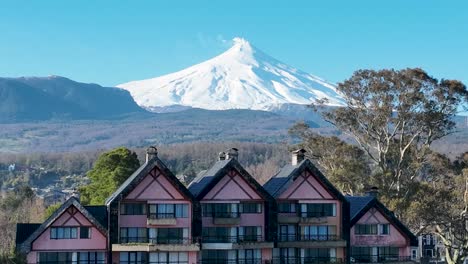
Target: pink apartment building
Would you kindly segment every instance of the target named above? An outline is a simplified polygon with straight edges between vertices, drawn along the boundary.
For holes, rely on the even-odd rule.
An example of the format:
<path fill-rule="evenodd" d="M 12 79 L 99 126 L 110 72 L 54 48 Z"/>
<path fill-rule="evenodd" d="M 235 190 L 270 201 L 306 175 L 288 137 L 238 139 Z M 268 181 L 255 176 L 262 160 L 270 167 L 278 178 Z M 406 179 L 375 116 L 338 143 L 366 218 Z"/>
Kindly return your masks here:
<path fill-rule="evenodd" d="M 106 202 L 109 213 L 109 224 L 108 246 L 110 263 L 121 264 L 137 264 L 141 263 L 162 264 L 193 264 L 197 262 L 197 252 L 201 249 L 196 239 L 199 235 L 200 227 L 196 227 L 199 223 L 199 204 L 187 189 L 158 158 L 156 148 L 149 148 L 147 152 L 147 162 L 130 176 Z"/>
<path fill-rule="evenodd" d="M 417 241 L 413 234 L 384 206 L 374 196 L 344 197 L 306 157 L 304 149 L 293 152 L 292 163 L 284 167 L 262 187 L 237 161 L 238 151 L 234 148 L 220 154 L 217 162 L 208 170 L 200 172 L 187 188 L 180 182 L 158 157 L 156 148 L 152 147 L 147 150 L 147 161 L 125 181 L 107 200 L 103 206 L 82 206 L 77 198 L 73 197 L 68 200 L 42 224 L 17 224 L 17 250 L 26 254 L 28 263 L 51 264 L 67 263 L 76 264 L 242 264 L 316 264 L 346 262 L 406 262 L 415 259 Z"/>
<path fill-rule="evenodd" d="M 199 256 L 200 263 L 207 264 L 232 264 L 236 263 L 255 264 L 265 263 L 272 260 L 272 252 L 276 230 L 275 225 L 275 201 L 237 161 L 238 151 L 234 148 L 219 154 L 219 160 L 208 170 L 200 173 L 189 186 L 190 192 L 200 201 L 202 210 L 202 249 Z"/>
<path fill-rule="evenodd" d="M 89 263 L 102 264 L 107 263 L 107 210 L 105 206 L 82 206 L 75 197 L 71 197 L 51 216 L 42 224 L 38 225 L 27 225 L 23 224 L 17 231 L 17 244 L 19 244 L 19 249 L 26 254 L 28 263 L 48 263 L 52 264 L 65 263 Z"/>
<path fill-rule="evenodd" d="M 366 196 L 348 196 L 346 197 L 350 203 L 351 221 L 351 262 L 358 263 L 407 262 L 415 261 L 418 257 L 418 243 L 417 239 L 408 228 L 397 219 L 392 212 L 387 209 L 377 198 L 377 191 L 374 187 Z"/>
<path fill-rule="evenodd" d="M 284 167 L 263 186 L 276 200 L 278 207 L 277 221 L 278 229 L 277 245 L 273 252 L 275 262 L 288 264 L 293 263 L 325 263 L 346 262 L 349 254 L 349 204 L 345 198 L 322 174 L 305 156 L 305 151 L 301 149 L 293 152 L 291 164 Z"/>

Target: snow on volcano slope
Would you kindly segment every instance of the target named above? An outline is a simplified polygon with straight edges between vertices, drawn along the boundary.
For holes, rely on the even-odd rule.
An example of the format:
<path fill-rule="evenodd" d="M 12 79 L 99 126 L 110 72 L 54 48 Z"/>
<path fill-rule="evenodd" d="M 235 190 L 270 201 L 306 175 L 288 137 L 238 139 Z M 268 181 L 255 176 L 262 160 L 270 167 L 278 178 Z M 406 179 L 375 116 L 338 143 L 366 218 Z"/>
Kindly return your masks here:
<path fill-rule="evenodd" d="M 225 52 L 209 60 L 174 73 L 155 78 L 145 80 L 128 82 L 117 86 L 130 92 L 137 104 L 148 109 L 154 109 L 176 105 L 193 107 L 213 110 L 236 109 L 269 110 L 283 104 L 312 104 L 318 99 L 328 99 L 328 105 L 337 106 L 345 105 L 343 99 L 337 92 L 334 85 L 312 75 L 289 66 L 273 58 L 252 46 L 249 42 L 241 38 L 235 38 L 233 46 Z"/>

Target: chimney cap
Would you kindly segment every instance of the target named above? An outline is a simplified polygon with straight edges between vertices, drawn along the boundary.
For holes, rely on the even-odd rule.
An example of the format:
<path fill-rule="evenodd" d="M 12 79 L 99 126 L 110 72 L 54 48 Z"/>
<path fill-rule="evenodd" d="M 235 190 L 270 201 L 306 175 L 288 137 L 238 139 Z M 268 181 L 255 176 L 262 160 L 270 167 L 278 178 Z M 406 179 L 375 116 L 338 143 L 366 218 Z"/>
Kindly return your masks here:
<path fill-rule="evenodd" d="M 224 160 L 226 159 L 226 153 L 224 152 L 219 152 L 218 156 L 218 160 L 221 160 L 219 161 Z"/>
<path fill-rule="evenodd" d="M 236 148 L 231 148 L 226 151 L 226 159 L 237 159 L 238 155 L 238 149 Z"/>
<path fill-rule="evenodd" d="M 292 151 L 293 154 L 305 154 L 307 151 L 305 149 L 302 148 Z"/>
<path fill-rule="evenodd" d="M 151 146 L 146 149 L 146 153 L 152 155 L 157 156 L 158 152 L 158 150 L 155 146 Z"/>
<path fill-rule="evenodd" d="M 370 187 L 368 191 L 366 193 L 367 196 L 378 198 L 379 194 L 379 188 L 375 186 L 371 186 L 373 187 Z"/>

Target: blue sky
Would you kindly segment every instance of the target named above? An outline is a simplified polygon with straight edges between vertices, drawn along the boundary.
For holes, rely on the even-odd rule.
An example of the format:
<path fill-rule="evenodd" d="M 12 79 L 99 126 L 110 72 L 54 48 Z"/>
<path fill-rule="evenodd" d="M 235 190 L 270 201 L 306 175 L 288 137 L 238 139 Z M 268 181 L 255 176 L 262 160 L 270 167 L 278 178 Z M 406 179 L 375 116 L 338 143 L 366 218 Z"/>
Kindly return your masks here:
<path fill-rule="evenodd" d="M 379 1 L 272 1 L 237 0 L 233 1 L 164 1 L 152 0 L 124 1 L 86 0 L 54 1 L 44 0 L 40 1 L 2 0 L 0 11 L 0 77 L 61 75 L 81 82 L 92 82 L 110 86 L 133 80 L 154 77 L 179 70 L 212 57 L 222 52 L 227 47 L 223 41 L 238 36 L 248 39 L 253 45 L 274 57 L 290 65 L 319 76 L 333 82 L 339 82 L 350 76 L 354 70 L 362 68 L 390 68 L 421 67 L 437 78 L 458 79 L 468 84 L 468 1 L 409 1 L 405 0 Z"/>

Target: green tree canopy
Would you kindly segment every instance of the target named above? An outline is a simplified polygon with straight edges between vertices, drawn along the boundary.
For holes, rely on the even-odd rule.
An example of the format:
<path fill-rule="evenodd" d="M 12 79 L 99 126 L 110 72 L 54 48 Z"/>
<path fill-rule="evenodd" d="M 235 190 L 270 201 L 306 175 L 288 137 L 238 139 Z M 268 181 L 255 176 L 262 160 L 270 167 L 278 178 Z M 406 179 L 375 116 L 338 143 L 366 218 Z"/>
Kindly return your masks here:
<path fill-rule="evenodd" d="M 100 205 L 104 203 L 107 197 L 111 195 L 133 172 L 139 168 L 140 164 L 136 153 L 124 147 L 120 147 L 101 154 L 90 171 L 88 171 L 87 175 L 92 182 L 88 185 L 80 188 L 81 202 L 88 205 Z"/>
<path fill-rule="evenodd" d="M 330 137 L 322 136 L 314 132 L 307 124 L 301 122 L 289 129 L 289 134 L 302 140 L 296 147 L 304 148 L 307 152 L 308 157 L 312 159 L 324 172 L 328 179 L 343 192 L 352 195 L 357 193 L 361 193 L 372 184 L 370 174 L 369 162 L 363 150 L 356 146 L 349 144 L 334 136 Z"/>

